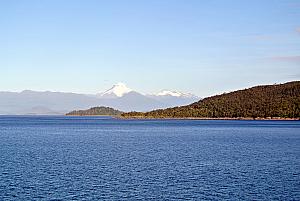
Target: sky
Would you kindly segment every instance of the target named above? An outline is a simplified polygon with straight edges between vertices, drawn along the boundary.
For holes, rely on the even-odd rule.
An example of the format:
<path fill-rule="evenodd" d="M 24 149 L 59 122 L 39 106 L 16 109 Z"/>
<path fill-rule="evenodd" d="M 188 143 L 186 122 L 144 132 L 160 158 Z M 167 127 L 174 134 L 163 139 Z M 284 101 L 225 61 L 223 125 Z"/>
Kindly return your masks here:
<path fill-rule="evenodd" d="M 42 91 L 57 91 L 94 94 L 106 90 L 116 83 L 122 82 L 137 91 L 144 93 L 153 93 L 166 89 L 190 92 L 202 97 L 250 87 L 256 85 L 281 83 L 294 80 L 300 80 L 300 0 L 206 0 L 96 0 L 0 0 L 0 91 L 21 91 L 26 89 Z"/>

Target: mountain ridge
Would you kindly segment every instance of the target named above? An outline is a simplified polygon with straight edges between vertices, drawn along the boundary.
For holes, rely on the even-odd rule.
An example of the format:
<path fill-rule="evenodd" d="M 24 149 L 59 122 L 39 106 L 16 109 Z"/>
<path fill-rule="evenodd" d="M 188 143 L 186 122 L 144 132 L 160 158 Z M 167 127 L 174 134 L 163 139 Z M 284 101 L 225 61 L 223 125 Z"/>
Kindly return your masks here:
<path fill-rule="evenodd" d="M 266 85 L 257 86 L 246 89 L 231 92 L 219 95 L 208 97 L 201 100 L 185 106 L 155 110 L 143 113 L 139 112 L 124 113 L 121 115 L 125 118 L 253 118 L 251 119 L 260 118 L 300 118 L 300 81 L 292 81 L 284 84 Z"/>
<path fill-rule="evenodd" d="M 148 111 L 150 110 L 170 107 L 176 105 L 183 105 L 187 102 L 191 103 L 195 101 L 183 98 L 161 97 L 151 97 L 137 92 L 129 88 L 124 83 L 118 83 L 111 88 L 101 93 L 95 94 L 84 94 L 68 92 L 37 91 L 29 90 L 24 90 L 20 92 L 0 92 L 0 114 L 4 115 L 7 114 L 13 115 L 14 114 L 18 115 L 25 114 L 35 114 L 37 115 L 42 114 L 51 115 L 64 114 L 73 110 L 77 110 L 99 106 L 111 107 L 121 111 L 129 112 L 132 111 Z"/>

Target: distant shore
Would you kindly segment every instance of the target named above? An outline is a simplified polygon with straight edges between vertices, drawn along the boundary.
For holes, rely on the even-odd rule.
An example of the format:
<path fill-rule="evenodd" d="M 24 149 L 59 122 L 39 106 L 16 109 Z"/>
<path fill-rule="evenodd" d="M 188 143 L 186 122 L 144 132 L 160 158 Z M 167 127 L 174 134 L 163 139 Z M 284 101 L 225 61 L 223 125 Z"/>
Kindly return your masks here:
<path fill-rule="evenodd" d="M 112 117 L 117 119 L 132 120 L 147 120 L 145 119 L 154 120 L 269 120 L 288 121 L 295 121 L 300 120 L 300 118 L 290 118 L 272 117 L 263 118 L 261 117 L 254 118 L 248 117 L 240 117 L 234 118 L 226 117 L 216 118 L 198 117 L 183 117 L 179 118 L 165 117 L 143 117 L 139 116 L 133 117 L 135 116 L 129 117 L 125 117 L 117 115 L 64 115 L 67 116 L 76 116 L 85 117 L 83 116 L 90 117 L 98 117 L 96 116 L 103 117 Z"/>
<path fill-rule="evenodd" d="M 286 121 L 291 120 L 295 121 L 300 120 L 300 118 L 287 118 L 273 117 L 263 118 L 259 117 L 255 118 L 245 117 L 232 118 L 226 117 L 218 118 L 214 118 L 196 117 L 186 117 L 180 118 L 164 117 L 160 118 L 148 117 L 124 117 L 116 116 L 116 118 L 122 119 L 126 119 L 131 120 L 129 119 L 136 120 L 143 120 L 147 119 L 152 120 L 271 120 Z"/>
<path fill-rule="evenodd" d="M 102 117 L 117 117 L 117 115 L 72 115 L 66 114 L 63 116 L 69 116 L 84 117 L 93 117 L 97 116 Z"/>

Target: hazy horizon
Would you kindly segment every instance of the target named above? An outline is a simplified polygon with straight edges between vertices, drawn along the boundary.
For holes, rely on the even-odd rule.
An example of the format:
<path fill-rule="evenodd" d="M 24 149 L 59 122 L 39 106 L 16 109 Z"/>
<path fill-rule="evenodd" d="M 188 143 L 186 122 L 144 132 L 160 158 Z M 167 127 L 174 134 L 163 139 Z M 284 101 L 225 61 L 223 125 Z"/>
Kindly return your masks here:
<path fill-rule="evenodd" d="M 134 89 L 136 88 L 132 88 L 130 87 L 133 91 L 138 92 L 144 95 L 153 95 L 157 94 L 162 91 L 166 90 L 180 92 L 186 93 L 190 93 L 200 98 L 203 98 L 215 95 L 223 94 L 224 93 L 233 92 L 239 90 L 253 87 L 258 86 L 264 85 L 283 84 L 289 82 L 298 81 L 300 80 L 290 80 L 290 81 L 279 83 L 260 84 L 247 87 L 243 88 L 239 88 L 225 91 L 221 91 L 214 94 L 211 94 L 207 96 L 200 96 L 197 94 L 192 93 L 188 91 L 181 91 L 173 89 L 167 89 L 165 88 L 157 91 L 149 92 L 141 92 Z M 48 92 L 67 93 L 81 94 L 88 95 L 94 95 L 102 93 L 109 89 L 109 88 L 108 88 L 101 91 L 97 91 L 93 93 L 89 93 L 72 91 L 68 91 L 50 90 L 37 90 L 27 89 L 12 91 L 6 90 L 0 91 L 1 92 L 7 92 L 20 93 L 25 91 L 44 92 Z M 113 87 L 114 84 L 110 87 L 110 88 Z M 124 84 L 128 85 L 125 83 L 124 83 Z M 117 84 L 116 82 L 115 84 Z"/>
<path fill-rule="evenodd" d="M 91 1 L 20 1 L 16 0 L 0 2 L 0 68 L 1 72 L 0 91 L 21 91 L 25 90 L 71 92 L 76 93 L 93 94 L 104 91 L 117 82 L 125 82 L 130 88 L 145 94 L 153 93 L 166 89 L 192 93 L 200 97 L 204 97 L 254 86 L 286 82 L 300 79 L 300 22 L 300 6 L 299 1 L 288 0 L 284 1 L 220 1 L 154 1 Z"/>

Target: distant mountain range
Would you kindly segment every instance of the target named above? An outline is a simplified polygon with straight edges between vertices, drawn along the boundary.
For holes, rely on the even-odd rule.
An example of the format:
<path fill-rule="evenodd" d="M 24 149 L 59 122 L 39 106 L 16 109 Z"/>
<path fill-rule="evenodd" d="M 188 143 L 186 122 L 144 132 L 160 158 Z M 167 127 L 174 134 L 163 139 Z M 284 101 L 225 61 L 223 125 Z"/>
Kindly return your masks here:
<path fill-rule="evenodd" d="M 53 115 L 64 114 L 74 110 L 80 110 L 98 106 L 111 107 L 118 110 L 127 112 L 132 111 L 147 111 L 155 109 L 173 107 L 188 104 L 200 99 L 200 98 L 194 95 L 180 92 L 164 90 L 156 94 L 148 95 L 144 95 L 129 88 L 124 83 L 119 83 L 104 92 L 93 95 L 70 93 L 45 91 L 43 92 L 27 90 L 20 92 L 0 92 L 0 114 L 14 115 L 15 114 L 34 114 L 38 115 L 40 114 Z"/>
<path fill-rule="evenodd" d="M 251 88 L 205 98 L 192 104 L 184 106 L 165 109 L 161 109 L 143 113 L 139 112 L 123 113 L 122 116 L 126 118 L 249 118 L 253 119 L 258 118 L 269 118 L 267 119 L 278 118 L 285 119 L 290 118 L 295 119 L 300 118 L 300 80 L 283 84 L 268 85 L 262 86 L 257 86 Z"/>

